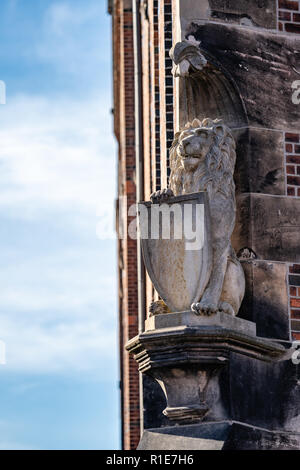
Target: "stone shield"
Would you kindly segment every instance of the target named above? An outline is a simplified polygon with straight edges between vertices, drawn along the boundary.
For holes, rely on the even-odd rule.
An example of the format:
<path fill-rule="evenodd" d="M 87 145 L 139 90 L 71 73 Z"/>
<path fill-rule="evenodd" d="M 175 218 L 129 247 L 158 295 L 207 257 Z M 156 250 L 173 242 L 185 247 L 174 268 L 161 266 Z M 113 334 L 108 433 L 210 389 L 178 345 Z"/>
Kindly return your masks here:
<path fill-rule="evenodd" d="M 139 229 L 145 265 L 146 269 L 155 288 L 170 310 L 174 312 L 189 310 L 192 303 L 199 301 L 208 282 L 211 273 L 212 263 L 210 232 L 210 221 L 208 200 L 206 192 L 200 192 L 170 198 L 162 204 L 153 204 L 149 202 L 140 202 L 139 207 Z"/>

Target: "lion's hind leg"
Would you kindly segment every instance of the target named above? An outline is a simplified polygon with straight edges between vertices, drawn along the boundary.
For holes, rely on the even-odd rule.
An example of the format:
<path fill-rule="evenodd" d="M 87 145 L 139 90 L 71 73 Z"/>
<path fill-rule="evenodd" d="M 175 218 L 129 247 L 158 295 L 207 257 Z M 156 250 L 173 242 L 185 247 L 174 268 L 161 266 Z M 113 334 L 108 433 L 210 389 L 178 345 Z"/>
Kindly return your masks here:
<path fill-rule="evenodd" d="M 245 278 L 243 269 L 240 263 L 236 257 L 234 259 L 230 258 L 228 260 L 226 272 L 223 285 L 221 297 L 220 296 L 219 310 L 223 311 L 231 315 L 237 315 L 244 295 L 245 289 Z"/>
<path fill-rule="evenodd" d="M 219 304 L 219 311 L 221 311 L 232 316 L 235 316 L 236 314 L 232 305 L 227 302 L 223 301 L 222 300 Z"/>

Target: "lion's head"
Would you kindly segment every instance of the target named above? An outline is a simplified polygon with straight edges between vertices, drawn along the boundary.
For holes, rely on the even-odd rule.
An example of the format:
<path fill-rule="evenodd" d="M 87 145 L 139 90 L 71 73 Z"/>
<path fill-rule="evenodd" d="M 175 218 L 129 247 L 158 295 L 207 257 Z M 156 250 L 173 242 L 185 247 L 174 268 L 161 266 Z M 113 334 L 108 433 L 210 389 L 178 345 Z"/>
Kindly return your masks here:
<path fill-rule="evenodd" d="M 187 123 L 181 131 L 175 134 L 174 140 L 170 150 L 170 165 L 171 169 L 170 182 L 170 187 L 175 195 L 179 195 L 185 193 L 207 190 L 209 194 L 220 192 L 227 196 L 234 195 L 234 188 L 233 175 L 236 157 L 235 148 L 235 142 L 232 136 L 230 129 L 219 120 L 204 119 L 202 122 L 195 118 L 192 123 Z"/>

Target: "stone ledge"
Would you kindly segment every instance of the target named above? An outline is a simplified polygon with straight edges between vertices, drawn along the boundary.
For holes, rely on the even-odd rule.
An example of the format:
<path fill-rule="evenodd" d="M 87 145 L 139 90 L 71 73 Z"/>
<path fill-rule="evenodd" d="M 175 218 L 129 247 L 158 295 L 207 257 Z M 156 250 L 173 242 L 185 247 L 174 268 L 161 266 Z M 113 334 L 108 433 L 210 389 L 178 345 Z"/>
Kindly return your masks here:
<path fill-rule="evenodd" d="M 145 430 L 138 447 L 138 450 L 298 450 L 300 445 L 300 433 L 276 431 L 271 431 L 242 423 L 231 421 L 224 421 L 220 422 L 215 422 L 199 424 L 168 427 Z"/>
<path fill-rule="evenodd" d="M 219 364 L 228 360 L 231 352 L 233 352 L 264 361 L 272 361 L 280 359 L 285 353 L 285 347 L 275 342 L 244 333 L 240 331 L 213 325 L 189 326 L 184 325 L 147 331 L 133 338 L 127 343 L 126 348 L 129 352 L 133 354 L 139 365 L 139 371 L 144 372 L 153 368 L 157 368 L 181 364 Z"/>
<path fill-rule="evenodd" d="M 177 312 L 166 314 L 155 315 L 147 319 L 145 323 L 145 331 L 151 331 L 164 328 L 183 326 L 220 326 L 224 328 L 227 328 L 255 336 L 256 334 L 256 326 L 253 322 L 236 317 L 231 316 L 222 312 L 219 312 L 210 316 L 199 316 L 191 311 L 186 311 L 182 312 Z"/>

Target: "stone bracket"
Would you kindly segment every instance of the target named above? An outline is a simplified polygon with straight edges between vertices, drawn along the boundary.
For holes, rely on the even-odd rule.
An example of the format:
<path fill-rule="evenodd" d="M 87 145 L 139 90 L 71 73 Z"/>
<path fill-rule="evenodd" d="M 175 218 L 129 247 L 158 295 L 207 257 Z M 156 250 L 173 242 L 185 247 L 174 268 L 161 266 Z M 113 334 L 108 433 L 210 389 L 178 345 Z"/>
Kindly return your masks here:
<path fill-rule="evenodd" d="M 221 405 L 221 396 L 220 373 L 230 360 L 231 353 L 236 353 L 263 361 L 275 361 L 283 357 L 286 349 L 281 344 L 257 337 L 251 323 L 243 320 L 230 317 L 224 314 L 212 316 L 211 318 L 196 317 L 191 311 L 172 314 L 161 315 L 157 317 L 165 317 L 165 324 L 174 324 L 184 318 L 187 323 L 197 323 L 192 326 L 185 325 L 169 326 L 144 332 L 128 342 L 126 348 L 135 358 L 139 365 L 139 370 L 152 376 L 160 385 L 167 399 L 167 406 L 163 412 L 170 420 L 183 424 L 188 422 L 201 421 L 207 415 L 212 416 L 217 419 L 230 419 L 230 412 Z M 221 326 L 222 319 L 224 324 L 229 323 L 231 328 Z M 158 324 L 164 319 L 155 319 Z M 250 334 L 245 333 L 246 329 Z"/>

